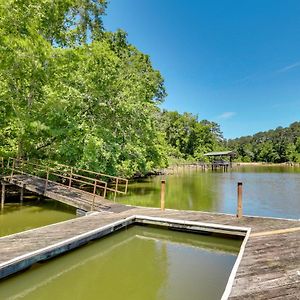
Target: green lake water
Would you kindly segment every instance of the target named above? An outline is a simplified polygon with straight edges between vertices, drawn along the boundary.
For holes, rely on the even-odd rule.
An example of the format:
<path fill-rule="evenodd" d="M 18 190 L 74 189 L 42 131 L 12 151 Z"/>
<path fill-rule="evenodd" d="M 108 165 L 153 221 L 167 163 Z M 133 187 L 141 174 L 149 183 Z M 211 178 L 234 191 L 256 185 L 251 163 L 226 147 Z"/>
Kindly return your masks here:
<path fill-rule="evenodd" d="M 63 221 L 76 217 L 76 213 L 75 209 L 62 204 L 56 201 L 44 199 L 40 201 L 26 201 L 22 206 L 17 203 L 6 203 L 4 207 L 3 211 L 0 212 L 0 237 L 3 236 L 23 231 Z"/>
<path fill-rule="evenodd" d="M 80 249 L 43 263 L 35 265 L 25 272 L 1 281 L 0 286 L 0 299 L 15 299 L 42 300 L 62 299 L 66 300 L 99 299 L 110 300 L 123 299 L 139 300 L 168 299 L 172 300 L 199 299 L 209 300 L 221 298 L 240 247 L 241 241 L 222 238 L 141 226 L 134 226 L 111 235 L 85 246 Z"/>
<path fill-rule="evenodd" d="M 177 174 L 166 176 L 166 207 L 169 208 L 185 210 L 195 210 L 236 214 L 236 209 L 237 194 L 236 187 L 238 181 L 243 182 L 243 198 L 244 214 L 275 217 L 300 219 L 300 168 L 281 166 L 241 166 L 234 168 L 228 172 L 194 171 L 183 171 Z M 163 177 L 157 176 L 129 184 L 128 193 L 125 197 L 118 197 L 117 201 L 122 203 L 141 206 L 154 207 L 160 207 L 160 182 Z"/>

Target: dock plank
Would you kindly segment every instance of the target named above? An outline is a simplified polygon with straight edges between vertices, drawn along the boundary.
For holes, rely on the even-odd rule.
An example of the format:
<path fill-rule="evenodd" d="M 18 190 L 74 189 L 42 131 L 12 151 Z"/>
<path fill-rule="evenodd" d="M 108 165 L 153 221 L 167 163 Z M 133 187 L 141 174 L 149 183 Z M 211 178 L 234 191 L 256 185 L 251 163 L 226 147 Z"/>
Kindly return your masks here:
<path fill-rule="evenodd" d="M 48 181 L 47 188 L 46 188 L 46 179 L 41 178 L 34 176 L 28 175 L 22 174 L 24 175 L 15 175 L 11 177 L 9 176 L 3 179 L 5 182 L 21 187 L 23 187 L 27 190 L 61 202 L 74 207 L 79 208 L 86 211 L 90 211 L 92 206 L 93 198 L 93 194 L 71 187 L 51 181 Z M 95 203 L 94 210 L 99 211 L 108 211 L 117 213 L 126 210 L 131 209 L 130 207 L 125 205 L 108 200 L 96 194 L 95 199 Z"/>
<path fill-rule="evenodd" d="M 139 215 L 168 218 L 181 220 L 247 227 L 251 227 L 253 235 L 249 237 L 242 259 L 236 274 L 229 300 L 244 299 L 300 299 L 300 231 L 291 231 L 279 234 L 255 236 L 255 233 L 261 233 L 272 230 L 277 230 L 300 227 L 300 222 L 296 220 L 290 220 L 254 217 L 244 217 L 239 219 L 232 215 L 187 211 L 169 210 L 161 211 L 160 209 L 131 207 L 118 213 L 101 212 L 91 215 L 36 229 L 31 231 L 18 233 L 10 236 L 0 238 L 0 265 L 15 258 L 46 247 L 58 243 L 116 221 L 122 220 L 133 215 Z"/>

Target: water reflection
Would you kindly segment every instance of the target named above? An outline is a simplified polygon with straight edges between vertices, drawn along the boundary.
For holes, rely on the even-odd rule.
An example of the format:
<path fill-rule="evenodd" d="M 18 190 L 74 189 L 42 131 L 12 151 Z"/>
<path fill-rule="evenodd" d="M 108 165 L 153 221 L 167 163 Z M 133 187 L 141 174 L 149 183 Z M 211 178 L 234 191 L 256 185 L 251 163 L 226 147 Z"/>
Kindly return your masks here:
<path fill-rule="evenodd" d="M 8 203 L 7 201 L 4 207 L 0 214 L 0 236 L 3 236 L 47 225 L 67 220 L 75 217 L 76 215 L 75 208 L 70 207 L 53 200 L 47 200 L 45 199 L 41 201 L 27 201 L 22 205 L 15 203 Z"/>
<path fill-rule="evenodd" d="M 204 299 L 220 299 L 232 268 L 241 242 L 233 240 L 226 240 L 227 245 L 222 249 L 224 239 L 146 227 L 134 226 L 81 248 L 80 251 L 74 251 L 50 261 L 38 265 L 23 273 L 7 279 L 0 283 L 0 299 L 28 299 L 32 300 L 69 299 L 129 299 L 134 300 L 173 299 L 199 299 L 199 294 Z M 230 251 L 228 253 L 228 245 L 232 243 Z M 215 246 L 221 251 L 215 252 Z M 201 241 L 205 247 L 201 247 Z"/>
<path fill-rule="evenodd" d="M 300 219 L 300 168 L 280 166 L 244 166 L 235 168 L 228 173 L 216 172 L 188 171 L 166 177 L 166 207 L 170 208 L 186 210 L 197 210 L 230 213 L 236 214 L 236 185 L 238 181 L 243 182 L 243 199 L 244 213 L 250 215 L 256 215 Z M 152 207 L 159 207 L 160 203 L 160 183 L 161 177 L 158 176 L 132 183 L 129 187 L 129 194 L 124 197 L 119 197 L 118 201 L 128 204 Z"/>

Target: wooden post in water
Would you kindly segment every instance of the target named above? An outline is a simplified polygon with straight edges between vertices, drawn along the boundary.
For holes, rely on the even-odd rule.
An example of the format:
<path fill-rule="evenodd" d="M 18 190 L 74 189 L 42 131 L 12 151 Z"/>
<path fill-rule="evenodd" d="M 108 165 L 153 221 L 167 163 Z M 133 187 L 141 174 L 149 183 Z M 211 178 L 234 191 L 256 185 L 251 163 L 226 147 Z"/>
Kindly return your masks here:
<path fill-rule="evenodd" d="M 4 207 L 5 197 L 5 183 L 2 182 L 2 186 L 1 201 L 1 209 L 2 211 Z"/>
<path fill-rule="evenodd" d="M 20 191 L 20 203 L 22 206 L 23 202 L 24 194 L 24 190 L 25 188 L 23 184 Z"/>
<path fill-rule="evenodd" d="M 161 200 L 160 198 L 161 202 L 161 210 L 164 210 L 165 208 L 165 185 L 166 181 L 165 180 L 161 180 Z"/>
<path fill-rule="evenodd" d="M 237 187 L 237 217 L 240 218 L 243 216 L 242 205 L 242 182 L 238 182 Z"/>

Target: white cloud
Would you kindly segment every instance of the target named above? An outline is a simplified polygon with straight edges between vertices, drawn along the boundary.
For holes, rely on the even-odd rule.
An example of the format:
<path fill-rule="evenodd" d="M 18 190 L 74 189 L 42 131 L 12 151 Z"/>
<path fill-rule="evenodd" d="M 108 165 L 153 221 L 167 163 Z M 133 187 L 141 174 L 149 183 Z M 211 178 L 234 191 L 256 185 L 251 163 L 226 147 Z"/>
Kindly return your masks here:
<path fill-rule="evenodd" d="M 236 115 L 236 113 L 234 112 L 225 112 L 218 116 L 219 119 L 228 119 Z"/>
<path fill-rule="evenodd" d="M 277 73 L 281 73 L 286 72 L 295 68 L 300 67 L 300 62 L 296 62 L 296 63 L 286 66 L 278 70 L 277 69 Z"/>

